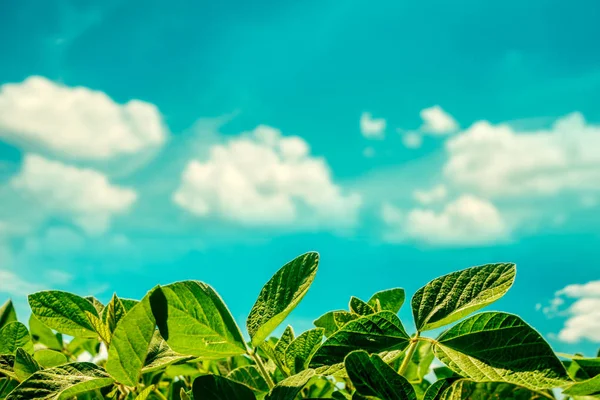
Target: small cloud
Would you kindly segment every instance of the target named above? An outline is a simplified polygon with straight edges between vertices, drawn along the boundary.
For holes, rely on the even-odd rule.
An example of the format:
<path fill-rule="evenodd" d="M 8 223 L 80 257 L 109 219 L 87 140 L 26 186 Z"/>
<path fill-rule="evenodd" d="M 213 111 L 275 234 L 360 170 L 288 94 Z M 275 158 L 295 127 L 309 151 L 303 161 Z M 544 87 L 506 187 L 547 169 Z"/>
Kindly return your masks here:
<path fill-rule="evenodd" d="M 45 271 L 45 275 L 48 282 L 52 284 L 63 285 L 70 283 L 73 279 L 72 275 L 64 271 L 56 270 L 49 270 Z"/>
<path fill-rule="evenodd" d="M 371 158 L 375 156 L 375 149 L 372 147 L 366 147 L 363 151 L 363 156 L 367 158 Z"/>
<path fill-rule="evenodd" d="M 4 293 L 13 296 L 17 297 L 26 296 L 31 293 L 41 290 L 42 288 L 40 285 L 32 283 L 23 279 L 14 272 L 10 270 L 0 269 L 0 281 L 2 284 L 0 287 L 0 293 Z"/>
<path fill-rule="evenodd" d="M 386 123 L 386 119 L 377 119 L 373 118 L 371 113 L 365 112 L 361 115 L 360 122 L 360 129 L 362 134 L 365 138 L 372 139 L 383 139 L 385 134 Z"/>
<path fill-rule="evenodd" d="M 424 109 L 419 113 L 424 122 L 420 129 L 422 131 L 428 133 L 439 135 L 447 134 L 455 131 L 458 129 L 458 125 L 452 116 L 443 110 L 438 104 L 429 108 Z"/>
<path fill-rule="evenodd" d="M 417 132 L 411 131 L 410 132 L 406 132 L 401 134 L 402 136 L 402 141 L 405 147 L 411 149 L 416 149 L 421 147 L 422 145 L 423 139 L 421 134 Z"/>
<path fill-rule="evenodd" d="M 416 201 L 423 205 L 428 205 L 440 202 L 446 199 L 448 193 L 446 186 L 442 184 L 440 184 L 428 190 L 415 190 L 413 194 Z"/>

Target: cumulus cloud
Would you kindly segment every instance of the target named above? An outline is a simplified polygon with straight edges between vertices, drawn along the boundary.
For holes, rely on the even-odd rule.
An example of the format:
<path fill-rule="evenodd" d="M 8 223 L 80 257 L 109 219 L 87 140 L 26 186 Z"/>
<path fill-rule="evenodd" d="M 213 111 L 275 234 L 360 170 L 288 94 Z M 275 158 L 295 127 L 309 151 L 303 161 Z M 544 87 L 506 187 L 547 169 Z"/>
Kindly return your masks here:
<path fill-rule="evenodd" d="M 549 130 L 529 131 L 519 131 L 506 124 L 494 125 L 486 121 L 477 122 L 459 135 L 449 140 L 446 145 L 448 160 L 444 167 L 445 176 L 457 187 L 492 198 L 540 195 L 554 195 L 564 191 L 600 191 L 600 126 L 588 124 L 580 113 L 574 113 L 558 120 Z"/>
<path fill-rule="evenodd" d="M 458 125 L 452 116 L 443 110 L 438 104 L 429 108 L 424 109 L 419 113 L 423 122 L 420 130 L 427 133 L 438 135 L 442 135 L 450 133 L 458 129 Z"/>
<path fill-rule="evenodd" d="M 421 147 L 423 140 L 422 136 L 420 133 L 411 131 L 410 132 L 402 133 L 402 141 L 405 147 L 412 149 L 416 149 Z"/>
<path fill-rule="evenodd" d="M 571 284 L 556 292 L 555 296 L 551 301 L 549 306 L 543 308 L 543 311 L 548 315 L 552 316 L 556 314 L 567 316 L 564 326 L 557 336 L 559 340 L 569 343 L 574 343 L 586 339 L 593 342 L 600 342 L 600 280 L 588 282 L 584 284 Z M 563 311 L 559 308 L 567 303 L 567 299 L 571 300 L 571 304 Z"/>
<path fill-rule="evenodd" d="M 213 216 L 247 225 L 284 225 L 294 223 L 301 225 L 309 221 L 313 224 L 343 226 L 354 224 L 361 202 L 360 196 L 356 194 L 343 194 L 341 188 L 332 181 L 330 170 L 324 160 L 310 155 L 309 146 L 302 138 L 295 136 L 283 136 L 279 130 L 266 126 L 259 126 L 253 131 L 232 139 L 226 144 L 213 146 L 207 161 L 191 160 L 183 172 L 181 184 L 173 196 L 174 202 L 191 213 L 201 217 Z"/>
<path fill-rule="evenodd" d="M 423 205 L 428 205 L 442 201 L 446 199 L 448 192 L 446 186 L 442 184 L 440 184 L 433 187 L 429 190 L 415 190 L 413 194 L 416 201 Z"/>
<path fill-rule="evenodd" d="M 113 216 L 127 211 L 135 201 L 137 196 L 135 191 L 117 186 L 111 184 L 105 175 L 92 169 L 84 169 L 45 159 L 39 155 L 27 154 L 24 159 L 21 171 L 12 178 L 10 185 L 26 198 L 34 202 L 36 206 L 42 209 L 50 215 L 65 218 L 77 225 L 87 232 L 93 234 L 99 234 L 106 231 Z"/>
<path fill-rule="evenodd" d="M 68 87 L 38 76 L 33 76 L 18 84 L 6 84 L 0 87 L 0 139 L 20 146 L 29 151 L 42 152 L 69 159 L 88 160 L 104 160 L 123 155 L 128 155 L 160 147 L 166 141 L 166 133 L 160 113 L 154 105 L 138 100 L 132 100 L 124 104 L 118 104 L 104 93 L 81 87 Z"/>
<path fill-rule="evenodd" d="M 373 118 L 372 114 L 368 112 L 364 112 L 361 116 L 360 121 L 360 129 L 362 134 L 365 138 L 374 139 L 381 139 L 385 136 L 386 120 L 382 118 L 377 119 Z"/>
<path fill-rule="evenodd" d="M 508 239 L 509 229 L 497 208 L 487 200 L 470 195 L 463 195 L 457 199 L 445 205 L 443 209 L 437 211 L 433 209 L 421 208 L 416 208 L 409 211 L 404 216 L 400 210 L 392 208 L 388 205 L 383 209 L 382 216 L 389 230 L 386 236 L 390 241 L 416 240 L 435 245 L 445 245 L 449 246 L 462 245 L 483 245 Z"/>

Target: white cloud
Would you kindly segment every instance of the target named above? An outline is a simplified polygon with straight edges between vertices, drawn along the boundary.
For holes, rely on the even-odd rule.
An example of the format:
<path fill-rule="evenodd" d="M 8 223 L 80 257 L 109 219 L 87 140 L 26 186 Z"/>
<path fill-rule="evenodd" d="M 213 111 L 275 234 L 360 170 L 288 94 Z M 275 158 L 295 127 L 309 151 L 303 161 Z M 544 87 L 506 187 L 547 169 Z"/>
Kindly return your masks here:
<path fill-rule="evenodd" d="M 418 208 L 410 210 L 404 217 L 400 218 L 402 214 L 400 210 L 394 211 L 387 206 L 387 210 L 383 210 L 383 219 L 390 229 L 386 237 L 392 241 L 412 239 L 435 245 L 483 245 L 508 239 L 509 229 L 499 212 L 493 204 L 485 200 L 469 195 L 463 195 L 437 212 L 435 210 Z"/>
<path fill-rule="evenodd" d="M 423 205 L 428 205 L 440 202 L 446 199 L 448 192 L 446 186 L 441 184 L 435 186 L 429 190 L 415 190 L 413 195 L 416 201 Z"/>
<path fill-rule="evenodd" d="M 432 134 L 441 135 L 450 133 L 458 129 L 458 125 L 452 116 L 443 110 L 438 104 L 429 108 L 424 109 L 419 113 L 424 123 L 420 128 L 421 131 Z"/>
<path fill-rule="evenodd" d="M 423 140 L 423 139 L 420 133 L 412 131 L 401 134 L 403 135 L 402 136 L 402 141 L 405 147 L 412 149 L 416 149 L 421 147 Z"/>
<path fill-rule="evenodd" d="M 360 129 L 362 134 L 365 138 L 374 139 L 381 139 L 385 136 L 386 120 L 384 119 L 379 119 L 373 118 L 371 113 L 367 112 L 363 112 L 360 119 Z"/>
<path fill-rule="evenodd" d="M 554 195 L 567 190 L 586 191 L 600 191 L 600 126 L 587 124 L 581 114 L 573 113 L 557 121 L 550 130 L 530 131 L 518 131 L 506 124 L 494 125 L 486 121 L 477 122 L 459 135 L 449 140 L 446 145 L 449 158 L 444 168 L 444 173 L 451 182 L 460 188 L 490 197 L 513 197 L 539 195 Z"/>
<path fill-rule="evenodd" d="M 360 196 L 356 194 L 343 195 L 340 187 L 333 183 L 329 168 L 323 159 L 310 156 L 308 144 L 298 136 L 283 136 L 279 130 L 266 126 L 259 126 L 253 131 L 230 140 L 227 144 L 212 146 L 208 161 L 190 161 L 183 172 L 181 185 L 173 196 L 174 202 L 191 213 L 203 217 L 212 215 L 247 225 L 284 225 L 294 223 L 301 225 L 306 223 L 345 226 L 354 224 L 361 202 Z"/>
<path fill-rule="evenodd" d="M 122 105 L 115 102 L 103 92 L 97 91 L 82 87 L 69 87 L 55 83 L 39 76 L 33 76 L 18 84 L 6 84 L 0 87 L 0 139 L 16 144 L 29 151 L 44 152 L 71 159 L 88 160 L 102 160 L 124 155 L 128 155 L 160 147 L 166 141 L 166 134 L 161 115 L 154 105 L 138 100 L 132 100 Z"/>
<path fill-rule="evenodd" d="M 0 282 L 2 282 L 2 285 L 0 285 L 0 293 L 5 293 L 11 296 L 19 297 L 27 295 L 36 291 L 41 290 L 41 286 L 31 283 L 25 280 L 12 271 L 4 269 L 0 269 Z"/>
<path fill-rule="evenodd" d="M 557 291 L 549 306 L 542 309 L 546 314 L 551 316 L 557 313 L 568 316 L 563 328 L 558 335 L 558 339 L 565 342 L 572 343 L 578 342 L 584 339 L 594 342 L 600 342 L 600 280 L 590 282 L 583 284 L 571 284 L 562 289 Z M 560 312 L 559 307 L 565 303 L 565 298 L 575 299 L 564 312 Z"/>
<path fill-rule="evenodd" d="M 26 154 L 21 171 L 11 179 L 11 186 L 25 197 L 35 203 L 35 207 L 42 209 L 52 216 L 56 215 L 68 219 L 89 233 L 96 234 L 105 232 L 108 228 L 111 218 L 115 215 L 127 211 L 135 201 L 137 196 L 134 190 L 113 185 L 109 182 L 106 176 L 92 169 L 81 169 L 55 161 L 51 161 L 35 154 Z"/>

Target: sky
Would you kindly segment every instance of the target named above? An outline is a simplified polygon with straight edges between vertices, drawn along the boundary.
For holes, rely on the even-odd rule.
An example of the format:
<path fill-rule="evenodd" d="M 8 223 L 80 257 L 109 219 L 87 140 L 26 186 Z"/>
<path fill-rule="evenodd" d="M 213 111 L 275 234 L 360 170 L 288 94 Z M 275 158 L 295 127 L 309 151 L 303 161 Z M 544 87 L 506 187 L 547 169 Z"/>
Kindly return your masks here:
<path fill-rule="evenodd" d="M 45 289 L 67 290 L 107 301 L 114 291 L 126 298 L 140 298 L 153 286 L 186 279 L 204 280 L 217 290 L 242 326 L 263 284 L 282 264 L 307 251 L 318 251 L 322 258 L 315 283 L 288 321 L 303 331 L 323 312 L 346 307 L 351 295 L 368 299 L 373 292 L 393 287 L 405 287 L 408 297 L 434 277 L 475 265 L 499 262 L 517 262 L 517 278 L 511 292 L 488 309 L 516 313 L 541 332 L 558 352 L 594 354 L 600 345 L 600 58 L 598 48 L 600 5 L 596 0 L 459 1 L 276 1 L 88 0 L 0 0 L 0 301 L 12 297 L 22 317 L 27 314 L 26 294 Z M 399 313 L 410 332 L 413 326 L 408 302 Z"/>

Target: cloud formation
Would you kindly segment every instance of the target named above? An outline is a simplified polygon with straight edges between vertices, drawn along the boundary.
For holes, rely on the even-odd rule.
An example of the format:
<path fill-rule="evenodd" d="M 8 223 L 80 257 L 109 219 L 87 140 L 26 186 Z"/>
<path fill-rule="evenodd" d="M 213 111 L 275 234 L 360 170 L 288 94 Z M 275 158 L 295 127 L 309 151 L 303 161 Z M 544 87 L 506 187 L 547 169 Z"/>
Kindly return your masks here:
<path fill-rule="evenodd" d="M 368 112 L 363 112 L 360 119 L 360 129 L 362 134 L 365 138 L 372 139 L 383 139 L 385 135 L 386 120 L 382 118 L 373 118 L 372 114 Z"/>
<path fill-rule="evenodd" d="M 25 198 L 33 202 L 36 207 L 53 216 L 57 216 L 67 219 L 90 234 L 102 234 L 108 229 L 112 217 L 128 210 L 138 197 L 134 190 L 113 185 L 108 180 L 106 176 L 99 172 L 91 169 L 79 168 L 56 161 L 52 161 L 35 154 L 26 154 L 20 172 L 11 179 L 10 186 Z"/>
<path fill-rule="evenodd" d="M 458 130 L 458 125 L 453 117 L 442 109 L 438 104 L 429 108 L 424 109 L 419 113 L 423 122 L 420 128 L 421 131 L 427 133 L 435 135 L 444 135 L 452 132 Z"/>
<path fill-rule="evenodd" d="M 98 161 L 158 148 L 166 141 L 166 132 L 160 113 L 153 104 L 133 99 L 125 104 L 118 104 L 103 92 L 81 87 L 68 87 L 38 76 L 33 76 L 18 84 L 6 84 L 0 87 L 0 139 L 19 146 L 27 151 L 39 152 L 67 159 Z"/>
<path fill-rule="evenodd" d="M 213 146 L 207 161 L 192 160 L 188 163 L 182 175 L 181 185 L 173 195 L 174 203 L 198 217 L 214 216 L 246 225 L 288 225 L 349 226 L 355 224 L 361 200 L 358 194 L 343 194 L 342 189 L 332 181 L 330 170 L 324 159 L 311 156 L 308 144 L 298 136 L 283 136 L 279 130 L 262 125 L 252 131 L 230 140 L 225 144 Z"/>

